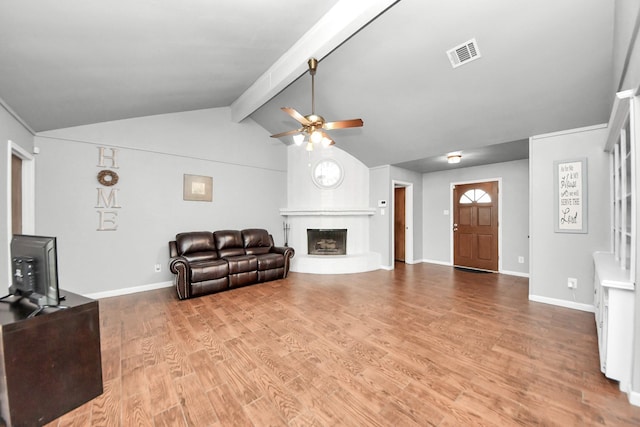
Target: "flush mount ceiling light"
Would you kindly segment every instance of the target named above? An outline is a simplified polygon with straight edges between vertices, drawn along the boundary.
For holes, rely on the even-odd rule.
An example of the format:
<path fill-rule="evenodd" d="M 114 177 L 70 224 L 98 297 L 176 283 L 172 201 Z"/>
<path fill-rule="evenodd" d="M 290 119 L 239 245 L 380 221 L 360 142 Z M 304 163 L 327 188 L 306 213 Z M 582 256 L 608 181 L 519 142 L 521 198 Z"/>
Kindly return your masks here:
<path fill-rule="evenodd" d="M 460 152 L 455 152 L 447 154 L 447 162 L 450 164 L 455 164 L 460 163 L 462 157 Z"/>
<path fill-rule="evenodd" d="M 292 108 L 284 107 L 282 109 L 303 126 L 301 128 L 272 135 L 273 138 L 278 138 L 289 135 L 293 135 L 294 143 L 299 146 L 303 143 L 306 136 L 309 136 L 306 146 L 306 151 L 312 151 L 315 144 L 321 144 L 324 148 L 336 143 L 324 130 L 330 130 L 357 127 L 362 127 L 363 123 L 362 119 L 354 119 L 331 122 L 326 122 L 322 116 L 315 114 L 315 97 L 314 78 L 316 73 L 318 62 L 315 58 L 310 58 L 308 62 L 309 70 L 312 80 L 312 102 L 310 115 L 304 116 Z"/>

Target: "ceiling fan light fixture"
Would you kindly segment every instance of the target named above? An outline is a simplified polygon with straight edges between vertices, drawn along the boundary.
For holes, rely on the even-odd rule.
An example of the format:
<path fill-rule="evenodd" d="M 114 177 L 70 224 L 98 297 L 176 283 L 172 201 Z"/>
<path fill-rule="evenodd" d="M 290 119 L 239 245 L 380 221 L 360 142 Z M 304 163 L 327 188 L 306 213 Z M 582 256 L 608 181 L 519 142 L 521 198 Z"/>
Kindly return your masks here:
<path fill-rule="evenodd" d="M 321 131 L 315 130 L 310 135 L 310 141 L 313 143 L 318 143 L 322 141 L 323 140 L 323 136 Z"/>
<path fill-rule="evenodd" d="M 362 127 L 363 123 L 362 119 L 357 119 L 343 120 L 328 122 L 321 116 L 315 113 L 315 78 L 318 62 L 315 58 L 310 58 L 308 62 L 309 70 L 311 77 L 311 114 L 304 116 L 294 109 L 290 107 L 282 107 L 281 109 L 300 124 L 300 128 L 271 135 L 272 138 L 280 138 L 286 136 L 293 135 L 293 141 L 297 146 L 301 146 L 304 142 L 306 135 L 310 135 L 306 147 L 306 151 L 313 151 L 313 144 L 322 144 L 322 146 L 327 147 L 335 144 L 335 141 L 324 132 L 338 129 Z"/>
<path fill-rule="evenodd" d="M 460 163 L 462 157 L 460 152 L 455 152 L 447 154 L 447 162 L 450 164 L 455 164 Z"/>

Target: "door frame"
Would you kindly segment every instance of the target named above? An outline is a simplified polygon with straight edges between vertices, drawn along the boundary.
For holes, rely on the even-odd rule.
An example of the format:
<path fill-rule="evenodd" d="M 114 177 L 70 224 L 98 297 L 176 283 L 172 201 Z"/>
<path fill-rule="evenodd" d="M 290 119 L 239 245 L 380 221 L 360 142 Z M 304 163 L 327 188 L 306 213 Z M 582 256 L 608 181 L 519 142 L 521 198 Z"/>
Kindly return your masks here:
<path fill-rule="evenodd" d="M 10 254 L 10 247 L 12 232 L 12 211 L 11 164 L 13 154 L 22 160 L 22 232 L 25 234 L 35 234 L 35 160 L 34 156 L 19 145 L 8 139 L 7 144 L 6 168 L 7 172 L 6 181 L 7 185 L 6 192 L 7 199 L 6 200 L 7 209 L 6 216 L 7 220 L 5 225 L 7 240 L 6 242 L 7 254 Z M 7 283 L 12 283 L 11 268 L 7 268 L 8 278 Z"/>
<path fill-rule="evenodd" d="M 413 193 L 414 187 L 414 183 L 398 180 L 392 180 L 391 203 L 391 224 L 393 225 L 395 214 L 395 187 L 405 187 L 405 264 L 414 264 L 413 239 L 413 211 L 414 197 Z M 391 248 L 391 254 L 392 268 L 395 263 L 395 236 L 392 231 Z"/>
<path fill-rule="evenodd" d="M 28 234 L 33 234 L 35 230 L 35 157 L 13 141 L 8 140 L 8 150 L 7 161 L 8 169 L 10 172 L 11 160 L 11 156 L 14 155 L 18 157 L 22 160 L 22 192 L 23 196 L 22 205 L 23 233 Z M 8 175 L 7 185 L 8 205 L 8 224 L 9 236 L 11 233 L 11 183 L 10 175 Z"/>
<path fill-rule="evenodd" d="M 454 213 L 454 200 L 453 196 L 454 192 L 454 187 L 457 185 L 462 185 L 479 183 L 497 181 L 498 185 L 498 272 L 502 272 L 502 194 L 502 180 L 501 176 L 496 178 L 491 178 L 471 180 L 465 181 L 451 182 L 450 187 L 449 196 L 450 200 L 449 204 L 450 208 L 449 223 L 450 247 L 450 265 L 454 266 L 454 234 L 453 230 L 454 218 L 453 211 Z"/>

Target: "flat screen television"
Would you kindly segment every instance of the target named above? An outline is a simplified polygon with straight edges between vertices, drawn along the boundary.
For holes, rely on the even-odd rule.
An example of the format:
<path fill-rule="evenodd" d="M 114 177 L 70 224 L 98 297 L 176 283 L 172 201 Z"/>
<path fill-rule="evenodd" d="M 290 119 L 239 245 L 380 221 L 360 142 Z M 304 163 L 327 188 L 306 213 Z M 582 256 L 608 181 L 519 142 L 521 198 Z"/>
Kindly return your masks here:
<path fill-rule="evenodd" d="M 58 306 L 60 301 L 58 282 L 57 255 L 56 237 L 52 237 L 16 234 L 12 239 L 10 248 L 12 264 L 12 283 L 9 289 L 10 295 L 26 298 L 41 309 L 45 307 Z M 37 309 L 34 315 L 42 311 Z"/>

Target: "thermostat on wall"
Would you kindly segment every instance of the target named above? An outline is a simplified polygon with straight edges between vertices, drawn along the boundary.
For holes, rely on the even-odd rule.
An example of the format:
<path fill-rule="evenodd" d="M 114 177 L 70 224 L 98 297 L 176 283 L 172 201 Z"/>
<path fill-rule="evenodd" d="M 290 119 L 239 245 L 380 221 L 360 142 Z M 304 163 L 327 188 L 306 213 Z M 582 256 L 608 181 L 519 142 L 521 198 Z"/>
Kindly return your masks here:
<path fill-rule="evenodd" d="M 387 201 L 385 200 L 379 200 L 378 203 L 378 207 L 386 207 L 387 205 Z"/>

